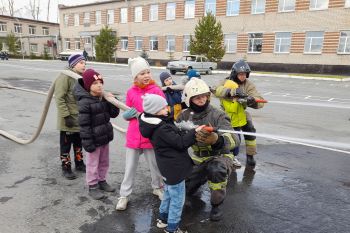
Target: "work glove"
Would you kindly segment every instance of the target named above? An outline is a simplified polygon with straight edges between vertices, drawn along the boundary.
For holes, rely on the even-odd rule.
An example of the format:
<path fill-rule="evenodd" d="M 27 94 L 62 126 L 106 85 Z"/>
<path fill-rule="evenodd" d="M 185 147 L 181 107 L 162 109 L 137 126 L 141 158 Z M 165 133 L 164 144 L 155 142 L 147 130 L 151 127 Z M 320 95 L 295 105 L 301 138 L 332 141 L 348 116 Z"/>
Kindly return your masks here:
<path fill-rule="evenodd" d="M 74 118 L 71 116 L 66 116 L 68 117 L 64 117 L 65 123 L 65 124 L 68 128 L 72 128 L 73 127 L 75 122 L 74 123 Z"/>
<path fill-rule="evenodd" d="M 246 95 L 243 90 L 242 88 L 233 89 L 235 90 L 234 96 L 239 97 L 239 98 L 246 97 Z"/>
<path fill-rule="evenodd" d="M 208 145 L 212 145 L 216 143 L 218 139 L 218 134 L 214 132 L 209 132 L 204 129 L 200 129 L 196 134 L 196 138 L 197 142 L 203 143 Z"/>
<path fill-rule="evenodd" d="M 235 97 L 244 97 L 246 96 L 242 89 L 240 88 L 233 89 L 231 88 L 225 88 L 223 92 L 224 92 L 224 97 L 228 98 Z"/>
<path fill-rule="evenodd" d="M 130 108 L 130 109 L 125 111 L 122 115 L 125 120 L 129 120 L 133 118 L 137 117 L 138 112 L 137 111 L 135 108 Z"/>
<path fill-rule="evenodd" d="M 250 96 L 249 96 L 246 98 L 247 102 L 247 106 L 250 107 L 256 105 L 256 102 L 254 97 Z"/>

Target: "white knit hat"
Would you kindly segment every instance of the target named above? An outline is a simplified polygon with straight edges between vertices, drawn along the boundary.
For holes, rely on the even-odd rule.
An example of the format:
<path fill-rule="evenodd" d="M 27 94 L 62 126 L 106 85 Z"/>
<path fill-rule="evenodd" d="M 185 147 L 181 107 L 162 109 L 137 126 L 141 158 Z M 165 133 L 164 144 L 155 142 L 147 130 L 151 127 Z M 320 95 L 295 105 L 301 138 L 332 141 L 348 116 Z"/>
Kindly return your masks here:
<path fill-rule="evenodd" d="M 168 104 L 165 98 L 161 96 L 154 94 L 146 94 L 142 97 L 143 99 L 143 109 L 145 113 L 154 114 L 155 114 L 161 110 L 166 106 L 168 106 Z"/>
<path fill-rule="evenodd" d="M 144 58 L 140 57 L 135 57 L 137 58 L 129 58 L 128 61 L 128 65 L 131 71 L 133 79 L 135 79 L 138 74 L 142 71 L 148 69 L 150 70 L 150 68 L 149 64 Z"/>

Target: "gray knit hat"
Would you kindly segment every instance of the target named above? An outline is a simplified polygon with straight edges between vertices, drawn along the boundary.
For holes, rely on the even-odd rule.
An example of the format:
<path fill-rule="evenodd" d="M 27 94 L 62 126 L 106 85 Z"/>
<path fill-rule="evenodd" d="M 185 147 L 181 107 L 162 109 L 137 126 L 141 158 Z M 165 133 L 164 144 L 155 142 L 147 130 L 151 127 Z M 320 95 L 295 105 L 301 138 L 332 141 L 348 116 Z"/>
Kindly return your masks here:
<path fill-rule="evenodd" d="M 143 109 L 145 113 L 154 114 L 155 114 L 168 105 L 168 104 L 165 98 L 161 96 L 154 94 L 147 94 L 143 96 Z"/>

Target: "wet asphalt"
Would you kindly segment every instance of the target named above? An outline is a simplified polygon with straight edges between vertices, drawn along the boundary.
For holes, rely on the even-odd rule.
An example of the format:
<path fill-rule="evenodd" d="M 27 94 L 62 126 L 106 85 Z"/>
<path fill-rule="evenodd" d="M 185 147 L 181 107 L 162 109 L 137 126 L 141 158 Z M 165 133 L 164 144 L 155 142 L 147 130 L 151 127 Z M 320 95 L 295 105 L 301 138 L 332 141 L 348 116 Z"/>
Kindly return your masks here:
<path fill-rule="evenodd" d="M 253 169 L 245 166 L 244 146 L 241 147 L 241 153 L 238 158 L 244 166 L 233 172 L 229 178 L 226 198 L 224 204 L 224 219 L 219 222 L 211 222 L 209 218 L 210 206 L 209 201 L 210 195 L 209 190 L 205 184 L 194 196 L 187 197 L 184 209 L 181 227 L 191 233 L 234 232 L 242 233 L 279 232 L 287 233 L 302 232 L 350 232 L 350 155 L 343 153 L 287 143 L 258 137 L 258 165 Z M 119 193 L 108 194 L 108 198 L 102 201 L 92 200 L 87 194 L 83 173 L 77 173 L 78 178 L 72 181 L 64 180 L 61 175 L 58 153 L 58 132 L 55 128 L 56 118 L 55 105 L 53 101 L 41 136 L 33 144 L 22 146 L 0 136 L 0 232 L 77 232 L 90 233 L 95 232 L 118 233 L 164 232 L 155 226 L 160 201 L 151 192 L 149 171 L 145 165 L 145 160 L 141 159 L 137 173 L 136 184 L 127 210 L 120 212 L 114 210 Z M 331 107 L 271 104 L 260 110 L 252 112 L 258 132 L 270 134 L 326 141 L 330 143 L 335 142 L 348 143 L 350 132 L 349 109 L 340 106 L 350 106 L 349 87 L 347 83 L 311 81 L 254 77 L 253 81 L 269 100 L 278 100 L 311 103 L 324 103 L 323 98 L 338 99 Z M 0 88 L 0 128 L 18 136 L 27 137 L 36 129 L 41 111 L 45 100 L 45 96 Z M 4 83 L 33 90 L 46 91 L 63 65 L 59 62 L 32 62 L 10 61 L 6 63 L 0 63 L 0 84 Z M 125 140 L 124 134 L 115 131 L 115 140 L 111 143 L 110 166 L 108 182 L 119 189 L 124 170 Z M 123 101 L 126 89 L 130 84 L 126 67 L 116 67 L 93 65 L 106 76 L 106 88 L 114 92 Z M 202 77 L 211 85 L 224 77 L 222 74 Z M 119 117 L 112 122 L 125 128 L 127 123 Z M 153 70 L 156 76 L 162 70 Z M 312 101 L 307 100 L 304 96 L 311 96 Z M 178 75 L 174 78 L 178 80 L 182 77 Z M 293 98 L 286 95 L 291 93 Z"/>

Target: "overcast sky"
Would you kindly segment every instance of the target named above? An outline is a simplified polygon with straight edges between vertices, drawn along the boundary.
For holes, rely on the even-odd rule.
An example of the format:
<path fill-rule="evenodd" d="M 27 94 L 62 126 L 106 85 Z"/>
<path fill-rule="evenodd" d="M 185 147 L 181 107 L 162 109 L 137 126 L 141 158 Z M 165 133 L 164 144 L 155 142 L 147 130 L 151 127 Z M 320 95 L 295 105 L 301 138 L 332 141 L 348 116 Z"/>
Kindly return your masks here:
<path fill-rule="evenodd" d="M 50 3 L 50 14 L 49 21 L 52 22 L 57 22 L 58 7 L 57 9 L 58 4 L 62 4 L 70 6 L 73 5 L 85 4 L 94 2 L 103 1 L 107 1 L 105 0 L 51 0 Z M 16 0 L 14 2 L 14 8 L 16 12 L 15 16 L 26 18 L 31 18 L 31 16 L 29 13 L 25 8 L 29 6 L 29 2 L 34 0 Z M 39 20 L 43 20 L 46 21 L 47 17 L 47 10 L 48 0 L 36 0 L 34 1 L 39 2 L 40 2 L 40 7 Z M 0 5 L 5 4 L 5 7 L 8 1 L 6 0 L 0 0 Z"/>

